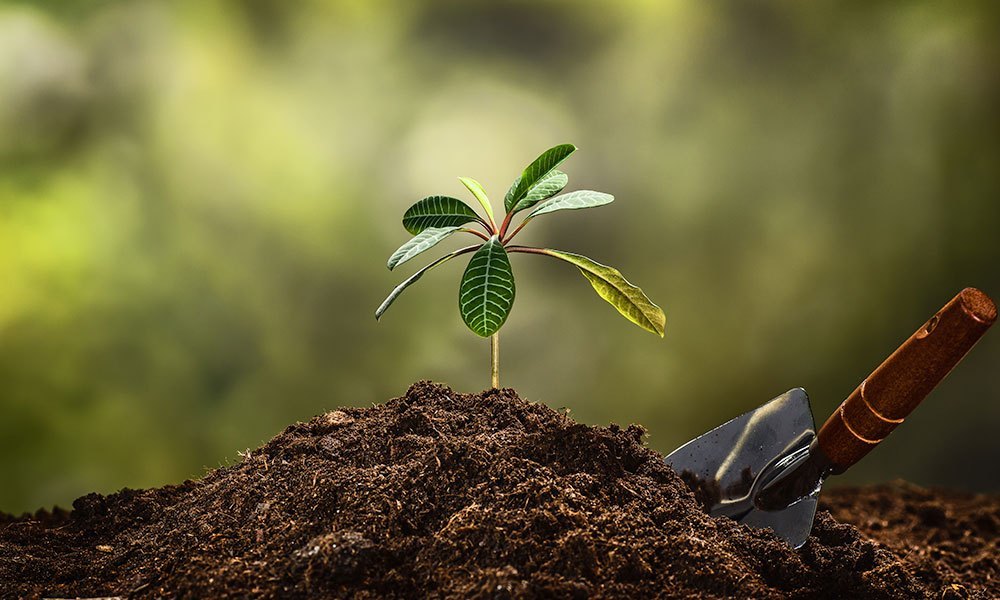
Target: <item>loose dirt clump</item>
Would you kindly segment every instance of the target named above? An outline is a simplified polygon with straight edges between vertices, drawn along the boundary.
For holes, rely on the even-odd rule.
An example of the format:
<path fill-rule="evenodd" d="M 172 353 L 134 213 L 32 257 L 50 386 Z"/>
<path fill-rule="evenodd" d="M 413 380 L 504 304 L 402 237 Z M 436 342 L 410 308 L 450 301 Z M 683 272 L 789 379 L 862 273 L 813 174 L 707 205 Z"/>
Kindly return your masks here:
<path fill-rule="evenodd" d="M 177 486 L 79 498 L 70 513 L 55 511 L 20 518 L 0 517 L 0 597 L 65 597 L 86 596 L 243 598 L 387 597 L 730 598 L 903 598 L 996 596 L 996 498 L 978 501 L 986 520 L 964 512 L 970 534 L 945 533 L 949 546 L 946 569 L 912 558 L 904 521 L 890 520 L 885 510 L 907 513 L 909 504 L 878 501 L 853 520 L 871 537 L 894 530 L 894 537 L 883 545 L 821 510 L 809 542 L 796 552 L 771 534 L 705 515 L 684 483 L 643 440 L 642 428 L 588 427 L 542 405 L 522 400 L 510 389 L 464 396 L 444 387 L 424 382 L 413 385 L 405 396 L 371 408 L 342 409 L 290 427 L 238 463 Z M 843 491 L 826 504 L 845 520 L 860 507 Z M 948 508 L 943 509 L 936 529 L 950 529 L 954 524 Z M 920 547 L 931 553 L 938 542 L 928 528 Z M 862 518 L 886 520 L 881 530 Z"/>

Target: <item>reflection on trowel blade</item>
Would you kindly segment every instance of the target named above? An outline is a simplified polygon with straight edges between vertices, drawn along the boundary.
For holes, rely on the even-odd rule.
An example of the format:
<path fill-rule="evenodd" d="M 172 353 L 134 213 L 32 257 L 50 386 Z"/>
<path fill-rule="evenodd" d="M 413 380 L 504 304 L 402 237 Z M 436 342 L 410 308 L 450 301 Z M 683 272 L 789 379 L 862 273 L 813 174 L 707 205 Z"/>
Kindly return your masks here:
<path fill-rule="evenodd" d="M 667 456 L 666 462 L 681 474 L 710 514 L 729 517 L 749 525 L 771 529 L 795 547 L 801 546 L 808 536 L 816 508 L 818 491 L 780 510 L 763 512 L 754 505 L 755 493 L 786 468 L 787 461 L 808 452 L 809 445 L 815 436 L 815 428 L 807 394 L 800 388 L 795 388 L 752 411 L 747 412 L 685 444 Z"/>

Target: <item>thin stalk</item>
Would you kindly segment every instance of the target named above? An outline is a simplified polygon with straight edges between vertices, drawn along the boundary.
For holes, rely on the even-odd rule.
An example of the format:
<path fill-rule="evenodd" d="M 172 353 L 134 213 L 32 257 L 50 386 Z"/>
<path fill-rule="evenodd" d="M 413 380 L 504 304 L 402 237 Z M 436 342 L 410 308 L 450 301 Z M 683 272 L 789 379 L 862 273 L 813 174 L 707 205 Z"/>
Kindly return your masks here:
<path fill-rule="evenodd" d="M 488 228 L 491 234 L 494 234 L 498 232 L 497 225 L 491 212 L 487 212 L 487 217 L 489 221 Z"/>
<path fill-rule="evenodd" d="M 499 233 L 499 238 L 502 239 L 504 238 L 509 227 L 514 214 L 515 213 L 511 212 L 507 213 L 498 233 Z"/>
<path fill-rule="evenodd" d="M 497 233 L 497 231 L 495 223 L 492 224 L 477 215 L 475 222 L 479 223 L 490 235 Z"/>
<path fill-rule="evenodd" d="M 551 256 L 550 252 L 546 251 L 546 249 L 532 247 L 522 246 L 509 246 L 505 248 L 507 252 L 516 252 L 542 255 Z"/>
<path fill-rule="evenodd" d="M 475 235 L 479 237 L 485 241 L 489 241 L 490 238 L 482 232 L 472 229 L 462 228 L 457 231 L 469 233 Z"/>
<path fill-rule="evenodd" d="M 499 389 L 499 336 L 498 332 L 491 335 L 491 385 L 492 389 Z"/>
<path fill-rule="evenodd" d="M 511 234 L 504 239 L 505 244 L 513 239 L 517 234 L 531 219 L 531 216 L 522 222 Z"/>

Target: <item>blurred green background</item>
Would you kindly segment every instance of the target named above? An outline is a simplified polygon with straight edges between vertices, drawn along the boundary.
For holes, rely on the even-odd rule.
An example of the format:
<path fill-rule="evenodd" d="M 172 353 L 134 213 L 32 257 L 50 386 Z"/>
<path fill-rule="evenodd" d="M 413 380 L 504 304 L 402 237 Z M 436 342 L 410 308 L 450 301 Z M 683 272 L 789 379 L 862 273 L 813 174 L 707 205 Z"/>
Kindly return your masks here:
<path fill-rule="evenodd" d="M 864 376 L 952 295 L 968 284 L 1000 297 L 1000 10 L 996 3 L 820 2 L 430 2 L 254 2 L 7 2 L 0 9 L 0 508 L 15 513 L 70 500 L 87 492 L 162 485 L 198 475 L 267 440 L 289 423 L 342 405 L 365 406 L 399 395 L 416 379 L 431 378 L 472 393 L 488 386 L 488 343 L 466 330 L 456 311 L 460 260 L 431 272 L 375 324 L 373 309 L 421 260 L 390 274 L 384 259 L 408 237 L 398 222 L 405 207 L 437 192 L 469 199 L 455 176 L 475 176 L 497 200 L 525 164 L 550 145 L 570 141 L 581 148 L 565 165 L 571 189 L 599 189 L 618 198 L 610 207 L 537 219 L 519 240 L 578 252 L 619 268 L 667 310 L 667 336 L 661 340 L 622 320 L 571 266 L 547 259 L 517 254 L 518 301 L 502 333 L 502 383 L 588 423 L 643 423 L 661 452 L 796 385 L 809 390 L 818 419 L 824 419 Z M 1000 333 L 994 331 L 892 438 L 842 480 L 868 483 L 902 476 L 920 484 L 999 490 Z"/>

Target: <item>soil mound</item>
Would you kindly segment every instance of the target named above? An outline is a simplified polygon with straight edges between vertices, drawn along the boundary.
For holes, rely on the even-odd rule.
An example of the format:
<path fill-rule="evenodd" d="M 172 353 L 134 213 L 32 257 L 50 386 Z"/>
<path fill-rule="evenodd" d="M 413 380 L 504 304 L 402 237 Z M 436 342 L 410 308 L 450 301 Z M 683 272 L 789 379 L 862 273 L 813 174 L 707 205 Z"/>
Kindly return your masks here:
<path fill-rule="evenodd" d="M 79 498 L 70 513 L 55 511 L 0 522 L 0 597 L 80 596 L 260 598 L 370 597 L 592 597 L 915 598 L 996 594 L 996 499 L 986 501 L 993 515 L 967 525 L 987 531 L 968 564 L 961 561 L 965 538 L 950 530 L 944 534 L 953 545 L 947 568 L 897 558 L 892 549 L 906 555 L 905 519 L 881 526 L 863 519 L 855 522 L 873 536 L 896 527 L 899 547 L 877 543 L 821 511 L 807 546 L 795 552 L 773 535 L 705 515 L 686 486 L 657 453 L 643 446 L 641 427 L 586 427 L 547 407 L 520 399 L 511 389 L 462 396 L 443 386 L 420 382 L 404 396 L 371 408 L 338 410 L 292 426 L 239 462 L 178 486 Z M 830 504 L 841 518 L 853 517 L 844 492 Z M 936 530 L 950 529 L 948 511 L 930 515 Z M 870 517 L 886 520 L 887 501 L 874 501 Z"/>

